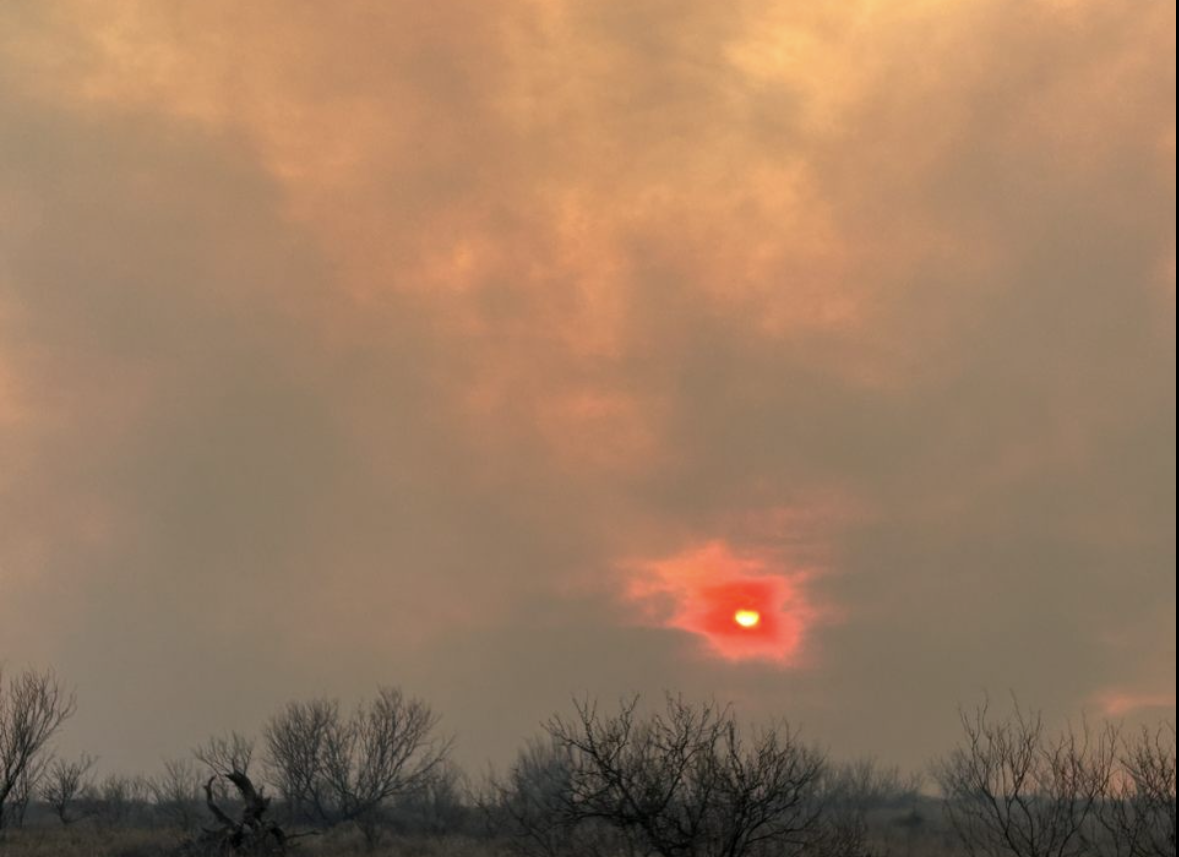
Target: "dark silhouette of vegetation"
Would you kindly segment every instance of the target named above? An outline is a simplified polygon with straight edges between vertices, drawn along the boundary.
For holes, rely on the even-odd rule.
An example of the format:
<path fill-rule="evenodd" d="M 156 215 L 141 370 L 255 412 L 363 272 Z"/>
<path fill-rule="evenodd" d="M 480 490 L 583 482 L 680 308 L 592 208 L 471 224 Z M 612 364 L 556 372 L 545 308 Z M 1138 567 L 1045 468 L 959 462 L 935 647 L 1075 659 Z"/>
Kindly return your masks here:
<path fill-rule="evenodd" d="M 154 778 L 113 773 L 94 779 L 93 757 L 54 758 L 50 742 L 77 706 L 51 673 L 25 672 L 0 685 L 0 769 L 5 824 L 0 839 L 5 854 L 171 857 L 273 857 L 297 850 L 312 857 L 379 850 L 386 841 L 394 854 L 543 857 L 1071 857 L 1176 857 L 1176 777 L 1174 725 L 1128 732 L 1115 724 L 1048 727 L 1042 715 L 1019 706 L 1003 717 L 986 704 L 961 714 L 961 743 L 931 768 L 942 795 L 924 793 L 921 779 L 869 760 L 838 764 L 783 721 L 759 728 L 744 727 L 729 706 L 669 696 L 655 709 L 635 697 L 607 710 L 588 699 L 547 720 L 502 775 L 493 773 L 473 790 L 450 758 L 451 740 L 438 734 L 439 717 L 427 703 L 389 687 L 347 713 L 331 699 L 292 702 L 263 724 L 260 743 L 238 733 L 210 738 L 187 759 L 169 760 Z"/>
<path fill-rule="evenodd" d="M 164 761 L 162 774 L 149 780 L 149 788 L 157 814 L 170 825 L 182 831 L 191 831 L 197 826 L 202 808 L 203 785 L 200 772 L 195 764 L 189 759 L 172 759 Z"/>
<path fill-rule="evenodd" d="M 668 697 L 663 711 L 642 717 L 637 697 L 621 705 L 618 711 L 604 716 L 593 702 L 578 703 L 574 719 L 555 717 L 546 724 L 547 735 L 568 763 L 563 783 L 555 798 L 565 826 L 594 821 L 613 829 L 638 852 L 670 857 L 746 857 L 757 854 L 789 854 L 815 849 L 833 837 L 825 826 L 822 785 L 826 762 L 822 752 L 802 742 L 787 723 L 745 733 L 729 708 L 710 703 L 694 706 L 677 697 Z M 857 843 L 849 843 L 849 855 Z"/>
<path fill-rule="evenodd" d="M 293 702 L 268 722 L 264 729 L 268 768 L 295 817 L 325 827 L 348 823 L 357 824 L 371 848 L 378 843 L 382 828 L 382 814 L 390 801 L 423 794 L 444 772 L 453 742 L 436 734 L 440 718 L 424 700 L 407 697 L 397 688 L 381 688 L 374 699 L 360 705 L 346 717 L 336 701 Z"/>
<path fill-rule="evenodd" d="M 52 810 L 63 826 L 68 826 L 78 820 L 81 816 L 74 813 L 79 798 L 90 788 L 87 779 L 96 761 L 93 757 L 84 755 L 73 761 L 55 759 L 49 766 L 45 777 L 40 787 L 40 797 Z"/>
<path fill-rule="evenodd" d="M 1026 857 L 1080 857 L 1087 852 L 1084 831 L 1096 813 L 1109 783 L 1113 761 L 1112 749 L 1103 734 L 1094 735 L 1087 727 L 1049 736 L 1040 713 L 1023 711 L 1018 705 L 1010 719 L 995 719 L 986 703 L 974 711 L 961 714 L 965 742 L 937 765 L 937 778 L 946 796 L 946 810 L 951 823 L 971 855 Z"/>
<path fill-rule="evenodd" d="M 968 855 L 982 857 L 1175 857 L 1175 746 L 1173 725 L 1127 739 L 1115 724 L 1096 731 L 1086 723 L 1050 733 L 1040 713 L 1026 710 L 1017 703 L 1008 718 L 996 718 L 987 704 L 962 715 L 964 742 L 935 766 L 935 774 L 945 797 L 945 813 Z"/>
<path fill-rule="evenodd" d="M 76 711 L 76 697 L 63 687 L 52 671 L 28 670 L 6 679 L 0 668 L 0 831 L 11 819 L 21 824 L 29 802 L 47 765 L 47 745 L 63 724 Z"/>
<path fill-rule="evenodd" d="M 288 837 L 279 825 L 268 817 L 271 800 L 263 795 L 244 771 L 236 769 L 209 777 L 204 786 L 207 806 L 217 825 L 216 829 L 206 831 L 198 841 L 198 850 L 219 854 L 262 855 L 283 855 L 287 851 Z M 219 776 L 235 787 L 240 798 L 241 808 L 240 817 L 235 819 L 217 803 L 213 787 Z"/>
<path fill-rule="evenodd" d="M 1120 766 L 1112 776 L 1108 793 L 1100 805 L 1097 813 L 1104 842 L 1109 844 L 1110 857 L 1173 857 L 1176 853 L 1176 748 L 1174 723 L 1152 729 L 1144 728 L 1128 737 L 1113 733 L 1113 742 L 1117 750 Z"/>

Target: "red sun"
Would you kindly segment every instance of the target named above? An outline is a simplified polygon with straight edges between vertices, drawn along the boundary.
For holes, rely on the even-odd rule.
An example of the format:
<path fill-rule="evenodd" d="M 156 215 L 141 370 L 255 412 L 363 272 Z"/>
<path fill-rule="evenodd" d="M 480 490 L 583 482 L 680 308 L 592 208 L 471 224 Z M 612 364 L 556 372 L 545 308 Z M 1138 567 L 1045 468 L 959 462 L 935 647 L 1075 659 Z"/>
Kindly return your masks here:
<path fill-rule="evenodd" d="M 638 575 L 632 582 L 629 595 L 649 612 L 650 621 L 704 637 L 713 653 L 730 660 L 768 660 L 793 665 L 799 661 L 806 633 L 816 618 L 803 590 L 804 575 L 784 570 L 774 557 L 751 554 L 737 555 L 726 543 L 716 542 L 672 558 L 636 567 Z"/>

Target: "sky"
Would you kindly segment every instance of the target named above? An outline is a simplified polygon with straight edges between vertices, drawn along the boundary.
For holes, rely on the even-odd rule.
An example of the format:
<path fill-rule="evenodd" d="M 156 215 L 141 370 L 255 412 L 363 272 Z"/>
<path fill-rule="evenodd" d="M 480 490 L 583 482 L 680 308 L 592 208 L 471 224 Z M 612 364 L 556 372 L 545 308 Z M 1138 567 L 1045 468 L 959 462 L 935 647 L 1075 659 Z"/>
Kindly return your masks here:
<path fill-rule="evenodd" d="M 571 696 L 676 693 L 734 702 L 744 719 L 788 718 L 835 753 L 919 767 L 955 741 L 958 705 L 1012 692 L 1052 716 L 1175 716 L 1175 4 L 1166 0 L 339 0 L 5 0 L 0 6 L 0 660 L 10 669 L 53 667 L 80 699 L 60 746 L 99 755 L 109 769 L 147 772 L 221 730 L 253 732 L 285 701 L 327 695 L 351 703 L 390 683 L 432 702 L 469 768 L 501 763 Z"/>

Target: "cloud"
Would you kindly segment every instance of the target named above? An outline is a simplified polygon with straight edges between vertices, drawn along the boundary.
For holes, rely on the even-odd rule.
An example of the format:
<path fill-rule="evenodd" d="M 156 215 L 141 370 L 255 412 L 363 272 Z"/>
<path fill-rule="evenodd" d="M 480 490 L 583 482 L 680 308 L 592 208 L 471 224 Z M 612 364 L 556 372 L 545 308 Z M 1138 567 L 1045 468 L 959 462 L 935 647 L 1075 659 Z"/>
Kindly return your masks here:
<path fill-rule="evenodd" d="M 849 712 L 880 711 L 874 737 L 907 760 L 924 759 L 954 703 L 984 686 L 1033 690 L 1061 710 L 1113 687 L 1174 694 L 1174 414 L 1174 4 L 1129 0 L 917 2 L 527 2 L 169 3 L 6 2 L 0 18 L 0 442 L 0 653 L 83 676 L 93 751 L 147 762 L 222 725 L 249 726 L 292 693 L 363 693 L 375 680 L 405 680 L 454 709 L 474 755 L 500 752 L 571 690 L 661 689 L 665 683 L 736 698 L 758 712 L 798 705 L 841 742 L 870 739 Z M 754 662 L 686 658 L 702 591 L 748 578 L 779 583 L 765 598 L 809 606 Z M 638 628 L 625 598 L 638 557 L 672 607 Z M 476 680 L 515 688 L 490 728 L 465 688 Z M 721 579 L 702 580 L 693 548 L 713 543 Z M 782 671 L 797 643 L 817 669 Z M 513 677 L 524 660 L 535 684 Z"/>

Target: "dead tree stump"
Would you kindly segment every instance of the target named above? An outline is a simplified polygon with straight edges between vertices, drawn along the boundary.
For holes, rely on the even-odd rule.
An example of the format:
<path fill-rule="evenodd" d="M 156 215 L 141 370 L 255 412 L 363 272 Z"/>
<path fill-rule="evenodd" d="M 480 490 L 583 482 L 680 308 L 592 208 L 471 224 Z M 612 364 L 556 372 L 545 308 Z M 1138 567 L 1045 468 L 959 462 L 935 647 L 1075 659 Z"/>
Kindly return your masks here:
<path fill-rule="evenodd" d="M 206 804 L 218 826 L 204 831 L 188 850 L 190 854 L 233 855 L 248 855 L 252 857 L 276 857 L 287 854 L 290 838 L 277 823 L 266 817 L 272 800 L 263 796 L 244 771 L 234 769 L 228 773 L 214 775 L 205 783 Z M 242 803 L 241 818 L 237 821 L 218 805 L 213 795 L 213 785 L 220 776 L 235 786 Z"/>

